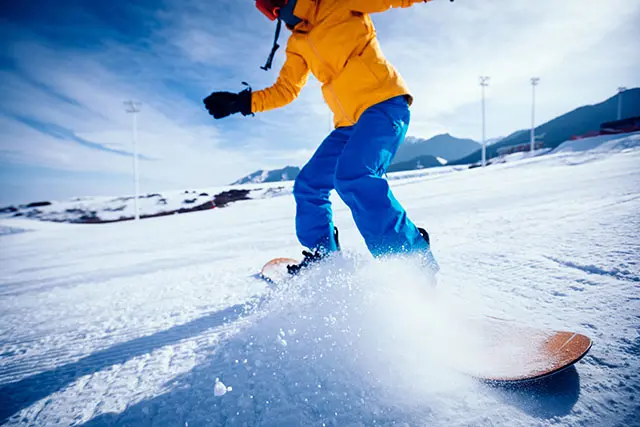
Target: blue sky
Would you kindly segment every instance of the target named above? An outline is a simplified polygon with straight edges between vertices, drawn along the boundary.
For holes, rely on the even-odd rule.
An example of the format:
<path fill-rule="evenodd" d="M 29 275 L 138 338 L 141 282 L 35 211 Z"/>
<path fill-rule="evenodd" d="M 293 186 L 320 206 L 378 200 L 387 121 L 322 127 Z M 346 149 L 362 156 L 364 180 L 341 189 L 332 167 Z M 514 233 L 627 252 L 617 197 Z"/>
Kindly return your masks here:
<path fill-rule="evenodd" d="M 139 121 L 142 191 L 154 191 L 223 185 L 257 169 L 303 164 L 331 128 L 331 115 L 322 100 L 318 82 L 312 78 L 298 100 L 283 109 L 250 117 L 235 116 L 215 122 L 202 107 L 201 99 L 214 90 L 240 91 L 245 80 L 257 90 L 273 83 L 284 58 L 281 50 L 270 73 L 260 70 L 271 47 L 274 25 L 254 9 L 254 0 L 137 0 L 108 2 L 79 0 L 6 0 L 0 6 L 0 204 L 89 195 L 131 194 L 131 117 L 126 114 L 123 101 L 133 99 L 143 102 Z M 543 122 L 578 106 L 598 102 L 612 95 L 618 86 L 640 87 L 640 32 L 634 24 L 640 21 L 640 3 L 626 0 L 586 3 L 582 0 L 503 1 L 436 1 L 373 16 L 384 51 L 408 82 L 415 96 L 410 134 L 424 138 L 445 132 L 461 137 L 481 138 L 478 75 L 493 77 L 487 95 L 488 137 L 502 136 L 530 124 L 530 76 L 540 76 L 537 115 Z"/>

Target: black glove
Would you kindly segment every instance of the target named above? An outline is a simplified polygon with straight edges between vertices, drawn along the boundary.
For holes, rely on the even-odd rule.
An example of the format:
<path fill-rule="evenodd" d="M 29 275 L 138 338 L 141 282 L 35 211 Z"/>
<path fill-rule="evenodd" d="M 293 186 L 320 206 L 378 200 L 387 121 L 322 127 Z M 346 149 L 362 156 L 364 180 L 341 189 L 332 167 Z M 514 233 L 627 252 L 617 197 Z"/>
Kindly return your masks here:
<path fill-rule="evenodd" d="M 252 114 L 251 107 L 251 89 L 249 87 L 237 94 L 229 92 L 214 92 L 203 100 L 206 108 L 215 119 L 220 119 L 239 112 L 246 116 Z"/>

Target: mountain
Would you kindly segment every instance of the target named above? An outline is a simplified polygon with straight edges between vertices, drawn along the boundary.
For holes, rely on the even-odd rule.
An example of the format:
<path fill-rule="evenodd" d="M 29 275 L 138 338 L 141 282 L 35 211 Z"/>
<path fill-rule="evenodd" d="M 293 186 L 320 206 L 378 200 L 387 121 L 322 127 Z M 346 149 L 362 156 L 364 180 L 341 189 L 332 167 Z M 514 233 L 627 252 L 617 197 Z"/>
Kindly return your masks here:
<path fill-rule="evenodd" d="M 545 148 L 555 148 L 565 141 L 569 140 L 573 136 L 580 135 L 599 130 L 601 123 L 617 119 L 618 95 L 616 95 L 599 104 L 580 107 L 539 126 L 535 130 L 536 134 L 543 142 Z M 494 144 L 487 147 L 487 158 L 496 157 L 498 149 L 504 147 L 523 144 L 530 141 L 529 130 L 520 130 Z M 622 105 L 623 117 L 640 116 L 640 88 L 634 88 L 624 92 L 622 96 Z M 451 162 L 448 164 L 457 165 L 475 163 L 481 161 L 481 148 L 465 157 Z"/>
<path fill-rule="evenodd" d="M 480 144 L 470 139 L 463 139 L 454 137 L 449 134 L 441 134 L 428 139 L 408 136 L 404 143 L 400 146 L 387 172 L 393 172 L 441 166 L 445 163 L 467 156 L 477 150 Z M 298 167 L 288 166 L 282 169 L 266 171 L 259 170 L 232 183 L 234 185 L 253 183 L 274 182 L 294 180 L 300 171 Z"/>
<path fill-rule="evenodd" d="M 486 145 L 491 145 L 499 142 L 506 138 L 502 136 L 503 137 L 488 138 L 486 141 Z M 481 145 L 481 142 L 480 143 Z"/>
<path fill-rule="evenodd" d="M 448 162 L 462 158 L 472 153 L 480 148 L 480 144 L 470 139 L 462 139 L 454 137 L 449 134 L 440 134 L 429 139 L 425 139 L 414 137 L 407 137 L 404 143 L 400 146 L 392 163 L 392 165 L 406 162 L 412 160 L 417 160 L 418 157 L 425 156 L 440 157 Z"/>
<path fill-rule="evenodd" d="M 427 168 L 438 167 L 443 165 L 443 163 L 433 156 L 429 155 L 419 156 L 412 159 L 404 162 L 394 163 L 388 168 L 387 172 L 395 172 Z"/>
<path fill-rule="evenodd" d="M 252 183 L 264 183 L 286 181 L 295 180 L 300 171 L 300 167 L 287 166 L 281 169 L 267 171 L 263 170 L 259 170 L 234 182 L 230 185 L 236 185 Z"/>

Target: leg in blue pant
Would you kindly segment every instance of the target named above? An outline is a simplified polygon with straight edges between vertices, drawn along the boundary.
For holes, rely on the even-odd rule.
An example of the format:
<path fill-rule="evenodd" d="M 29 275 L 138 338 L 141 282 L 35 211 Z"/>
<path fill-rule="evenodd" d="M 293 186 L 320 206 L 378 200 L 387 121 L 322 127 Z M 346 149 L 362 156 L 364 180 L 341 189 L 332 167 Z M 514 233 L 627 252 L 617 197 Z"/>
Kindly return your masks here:
<path fill-rule="evenodd" d="M 334 176 L 338 160 L 351 134 L 351 128 L 337 128 L 323 142 L 309 161 L 302 169 L 295 182 L 294 189 L 294 195 L 296 202 L 296 226 L 297 236 L 301 244 L 305 247 L 322 252 L 331 252 L 336 250 L 337 246 L 333 236 L 333 227 L 331 203 L 329 199 L 330 193 L 334 188 Z"/>
<path fill-rule="evenodd" d="M 371 107 L 365 111 L 355 126 L 348 142 L 338 162 L 335 177 L 335 187 L 342 199 L 350 208 L 355 222 L 371 253 L 376 256 L 394 253 L 427 251 L 428 245 L 418 229 L 409 219 L 406 212 L 393 195 L 386 180 L 383 176 L 400 144 L 404 140 L 410 121 L 409 107 L 404 97 L 397 97 Z"/>
<path fill-rule="evenodd" d="M 355 126 L 336 129 L 321 145 L 310 161 L 302 170 L 295 183 L 294 192 L 297 204 L 296 228 L 299 240 L 303 246 L 324 251 L 336 250 L 333 234 L 332 212 L 329 197 L 330 191 L 335 188 L 340 196 L 351 210 L 355 222 L 373 256 L 397 253 L 424 252 L 431 256 L 428 244 L 417 228 L 408 218 L 406 212 L 395 198 L 383 176 L 400 144 L 404 140 L 410 119 L 408 104 L 404 97 L 397 97 L 373 106 L 364 112 Z"/>

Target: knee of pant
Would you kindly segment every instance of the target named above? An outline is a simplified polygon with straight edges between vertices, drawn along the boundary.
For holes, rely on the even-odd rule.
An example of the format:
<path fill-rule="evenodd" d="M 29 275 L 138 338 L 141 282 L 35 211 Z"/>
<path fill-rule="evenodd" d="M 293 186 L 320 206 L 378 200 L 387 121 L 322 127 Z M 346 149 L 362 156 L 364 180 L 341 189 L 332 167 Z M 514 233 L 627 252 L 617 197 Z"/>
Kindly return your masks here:
<path fill-rule="evenodd" d="M 350 176 L 346 174 L 342 174 L 338 171 L 334 177 L 334 187 L 338 193 L 343 199 L 351 195 L 354 191 L 362 177 Z"/>
<path fill-rule="evenodd" d="M 302 196 L 307 195 L 313 192 L 310 185 L 308 175 L 303 168 L 296 178 L 294 182 L 293 191 L 294 198 L 298 199 Z"/>

